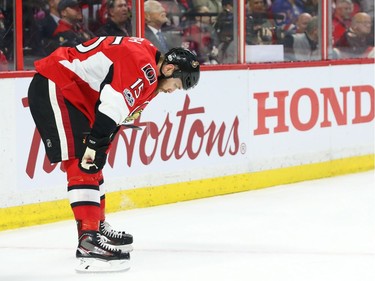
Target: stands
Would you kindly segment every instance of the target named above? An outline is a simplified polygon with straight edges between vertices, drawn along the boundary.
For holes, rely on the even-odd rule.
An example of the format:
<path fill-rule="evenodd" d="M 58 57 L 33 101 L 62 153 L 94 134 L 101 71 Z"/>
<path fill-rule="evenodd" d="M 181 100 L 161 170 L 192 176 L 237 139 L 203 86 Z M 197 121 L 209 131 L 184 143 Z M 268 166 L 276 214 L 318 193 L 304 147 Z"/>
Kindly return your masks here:
<path fill-rule="evenodd" d="M 223 0 L 220 12 L 212 12 L 206 7 L 194 6 L 193 1 L 164 0 L 160 2 L 163 6 L 167 15 L 167 21 L 162 27 L 162 31 L 167 39 L 173 38 L 174 45 L 169 47 L 183 46 L 196 51 L 201 58 L 203 64 L 237 63 L 242 57 L 245 64 L 246 49 L 255 49 L 251 47 L 236 48 L 237 44 L 252 45 L 271 45 L 283 47 L 283 60 L 288 61 L 295 56 L 285 53 L 291 51 L 285 49 L 285 38 L 291 38 L 297 31 L 297 20 L 299 15 L 308 13 L 317 18 L 320 26 L 316 51 L 318 57 L 314 56 L 314 60 L 322 59 L 323 54 L 327 54 L 327 59 L 342 59 L 331 44 L 333 35 L 326 32 L 332 29 L 334 15 L 337 15 L 335 0 L 317 1 L 285 1 L 266 1 L 260 0 L 238 1 Z M 21 1 L 17 0 L 15 7 L 12 0 L 6 0 L 0 2 L 0 50 L 2 55 L 0 71 L 25 70 L 32 70 L 34 61 L 50 53 L 44 44 L 46 40 L 40 26 L 41 21 L 45 24 L 47 17 L 51 14 L 50 7 L 60 0 L 40 0 L 36 1 L 28 0 Z M 103 34 L 98 32 L 107 18 L 106 0 L 80 0 L 83 17 L 80 28 L 86 28 L 94 34 Z M 145 25 L 144 20 L 137 17 L 140 13 L 135 10 L 144 7 L 136 1 L 126 0 L 130 15 L 127 25 L 129 35 L 138 36 L 144 33 Z M 345 53 L 345 58 L 365 58 L 373 56 L 373 51 L 366 49 L 366 53 L 362 55 Z M 372 32 L 368 41 L 372 50 L 374 45 L 374 20 L 371 14 L 371 28 Z M 262 58 L 261 62 L 270 62 L 279 61 L 273 55 L 268 58 Z M 243 11 L 245 15 L 243 23 L 236 20 L 241 17 L 238 11 Z M 322 15 L 328 13 L 333 16 L 327 17 L 328 21 L 324 23 Z M 362 7 L 358 3 L 363 1 L 356 1 L 356 11 L 361 11 Z M 245 31 L 244 38 L 239 37 L 241 26 Z M 21 25 L 23 30 L 14 28 Z M 345 4 L 352 0 L 344 0 Z M 297 7 L 293 10 L 293 2 Z M 288 12 L 294 10 L 294 15 Z"/>

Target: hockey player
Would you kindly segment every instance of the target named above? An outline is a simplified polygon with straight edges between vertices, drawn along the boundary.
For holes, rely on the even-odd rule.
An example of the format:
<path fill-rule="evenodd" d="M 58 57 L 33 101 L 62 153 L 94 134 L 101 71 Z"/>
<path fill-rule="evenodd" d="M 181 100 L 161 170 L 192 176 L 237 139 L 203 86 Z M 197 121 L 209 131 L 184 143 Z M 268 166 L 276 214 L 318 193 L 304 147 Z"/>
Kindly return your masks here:
<path fill-rule="evenodd" d="M 78 244 L 76 255 L 81 261 L 81 266 L 76 270 L 89 271 L 101 270 L 104 265 L 109 270 L 123 270 L 128 268 L 129 253 L 132 249 L 133 236 L 123 231 L 115 231 L 105 220 L 105 195 L 102 169 L 105 164 L 110 145 L 121 125 L 137 118 L 151 100 L 160 92 L 172 92 L 178 89 L 189 89 L 197 85 L 200 74 L 200 67 L 195 55 L 187 49 L 175 48 L 163 55 L 147 40 L 142 38 L 108 36 L 110 37 L 98 37 L 72 48 L 68 47 L 60 48 L 47 57 L 35 62 L 36 73 L 29 87 L 28 94 L 30 110 L 44 144 L 47 155 L 51 163 L 61 162 L 67 176 L 68 196 L 78 229 Z M 94 262 L 99 265 L 95 269 Z"/>

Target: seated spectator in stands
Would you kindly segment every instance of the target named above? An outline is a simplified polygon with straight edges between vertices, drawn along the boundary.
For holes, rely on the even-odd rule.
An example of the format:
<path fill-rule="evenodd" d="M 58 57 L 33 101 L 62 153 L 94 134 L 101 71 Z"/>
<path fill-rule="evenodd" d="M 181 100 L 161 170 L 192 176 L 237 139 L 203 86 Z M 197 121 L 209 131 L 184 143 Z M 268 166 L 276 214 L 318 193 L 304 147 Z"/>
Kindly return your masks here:
<path fill-rule="evenodd" d="M 208 7 L 204 6 L 197 6 L 192 13 L 195 17 L 194 18 L 195 20 L 183 31 L 182 46 L 196 52 L 198 60 L 201 64 L 216 64 L 217 62 L 218 49 L 219 41 L 217 36 L 216 31 L 211 23 L 210 15 L 205 16 L 209 13 Z"/>
<path fill-rule="evenodd" d="M 370 52 L 373 56 L 374 38 L 371 32 L 371 27 L 372 23 L 371 18 L 368 14 L 361 12 L 354 15 L 352 19 L 351 26 L 335 44 L 334 46 L 339 58 L 358 58 L 369 57 Z"/>
<path fill-rule="evenodd" d="M 282 42 L 284 42 L 283 43 L 285 47 L 285 42 L 289 42 L 287 41 L 292 40 L 294 39 L 290 37 L 294 34 L 300 33 L 304 33 L 306 31 L 307 25 L 310 21 L 311 21 L 312 17 L 310 14 L 306 13 L 303 13 L 299 15 L 297 20 L 293 28 L 289 30 L 290 31 L 284 33 L 284 38 Z"/>
<path fill-rule="evenodd" d="M 277 36 L 275 27 L 275 23 L 271 15 L 267 13 L 267 8 L 265 4 L 264 0 L 249 0 L 248 5 L 248 12 L 246 20 L 246 44 L 250 45 L 254 45 L 273 44 L 277 42 Z"/>
<path fill-rule="evenodd" d="M 361 0 L 361 12 L 365 12 L 366 13 L 371 17 L 372 24 L 371 31 L 372 29 L 371 33 L 374 37 L 375 32 L 374 29 L 374 9 L 375 1 L 373 0 Z"/>
<path fill-rule="evenodd" d="M 0 48 L 0 71 L 7 71 L 9 70 L 8 66 L 8 62 L 6 57 Z"/>
<path fill-rule="evenodd" d="M 276 25 L 281 28 L 284 32 L 288 32 L 293 27 L 296 22 L 299 15 L 305 12 L 305 8 L 304 4 L 305 4 L 303 0 L 274 0 L 271 6 L 271 10 L 273 14 L 278 15 L 276 22 Z"/>
<path fill-rule="evenodd" d="M 96 36 L 131 36 L 132 33 L 132 29 L 130 13 L 126 0 L 109 0 L 107 3 L 108 17 L 105 25 L 100 28 L 96 31 Z"/>
<path fill-rule="evenodd" d="M 233 0 L 222 0 L 222 12 L 218 16 L 217 20 L 214 27 L 215 27 L 219 42 L 218 51 L 218 63 L 234 63 L 234 54 L 231 54 L 231 48 L 228 48 L 234 37 L 233 30 Z"/>
<path fill-rule="evenodd" d="M 193 4 L 193 10 L 197 9 L 198 7 L 205 6 L 208 8 L 208 13 L 213 13 L 217 15 L 222 11 L 222 1 L 220 0 L 192 0 Z M 216 22 L 217 16 L 214 16 L 210 19 L 212 24 L 214 24 Z"/>
<path fill-rule="evenodd" d="M 290 34 L 289 36 L 285 37 L 284 46 L 284 60 L 289 61 L 301 61 L 316 60 L 320 59 L 319 51 L 317 47 L 319 38 L 318 23 L 317 17 L 313 17 L 308 23 L 306 27 L 306 31 L 303 33 Z"/>
<path fill-rule="evenodd" d="M 161 53 L 166 53 L 170 49 L 174 47 L 181 47 L 181 37 L 171 32 L 165 32 L 164 27 L 168 21 L 167 15 L 165 9 L 159 1 L 153 0 L 149 0 L 144 3 L 145 19 L 145 37 L 155 45 Z"/>
<path fill-rule="evenodd" d="M 57 48 L 62 46 L 66 47 L 70 47 L 75 46 L 95 37 L 93 33 L 86 28 L 82 23 L 83 17 L 80 5 L 78 1 L 74 0 L 61 0 L 58 5 L 58 10 L 61 18 L 57 27 L 53 34 L 53 42 L 48 50 L 51 52 Z"/>
<path fill-rule="evenodd" d="M 48 0 L 48 11 L 46 11 L 45 16 L 41 19 L 37 21 L 37 23 L 39 30 L 40 35 L 42 39 L 51 39 L 53 36 L 53 34 L 58 25 L 58 23 L 60 19 L 60 15 L 57 8 L 58 4 L 61 0 Z"/>
<path fill-rule="evenodd" d="M 8 71 L 8 62 L 7 58 L 5 54 L 8 50 L 8 47 L 5 39 L 7 31 L 5 25 L 5 17 L 1 9 L 0 11 L 0 71 Z"/>
<path fill-rule="evenodd" d="M 216 23 L 214 25 L 217 34 L 220 42 L 224 42 L 231 41 L 233 38 L 233 0 L 223 0 L 222 3 L 222 12 L 218 15 Z"/>
<path fill-rule="evenodd" d="M 353 4 L 351 0 L 336 0 L 336 4 L 333 15 L 332 24 L 332 35 L 333 43 L 335 44 L 337 40 L 339 40 L 343 35 L 349 27 L 351 22 L 351 15 L 353 11 Z"/>
<path fill-rule="evenodd" d="M 108 2 L 111 0 L 95 0 L 101 2 L 97 11 L 96 12 L 97 24 L 100 26 L 106 24 L 108 16 L 108 7 L 107 9 Z M 127 6 L 129 11 L 131 11 L 132 5 L 132 0 L 126 0 Z"/>
<path fill-rule="evenodd" d="M 53 34 L 57 27 L 60 19 L 60 15 L 57 8 L 58 4 L 61 0 L 48 0 L 48 9 L 42 13 L 40 17 L 36 19 L 37 35 L 33 38 L 34 44 L 35 53 L 41 57 L 47 56 L 50 52 L 51 46 L 55 45 L 53 41 Z"/>
<path fill-rule="evenodd" d="M 308 23 L 311 21 L 312 17 L 309 13 L 303 13 L 299 15 L 297 20 L 295 24 L 294 34 L 295 33 L 304 33 L 306 30 Z"/>

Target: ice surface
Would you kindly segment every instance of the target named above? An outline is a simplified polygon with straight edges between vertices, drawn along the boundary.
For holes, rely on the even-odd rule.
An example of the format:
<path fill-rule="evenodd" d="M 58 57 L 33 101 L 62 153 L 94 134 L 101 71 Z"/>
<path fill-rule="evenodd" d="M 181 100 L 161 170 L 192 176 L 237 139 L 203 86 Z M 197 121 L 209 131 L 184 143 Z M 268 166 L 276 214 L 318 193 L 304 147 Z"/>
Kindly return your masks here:
<path fill-rule="evenodd" d="M 69 221 L 0 232 L 0 281 L 38 280 L 101 281 L 123 280 L 130 281 L 212 281 L 285 281 L 375 281 L 375 184 L 374 171 L 362 173 L 275 187 L 266 189 L 142 209 L 131 210 L 108 215 L 107 220 L 117 229 L 123 228 L 134 235 L 134 250 L 132 254 L 132 267 L 129 271 L 120 273 L 78 274 L 74 269 L 78 262 L 75 258 L 76 237 L 75 222 Z"/>

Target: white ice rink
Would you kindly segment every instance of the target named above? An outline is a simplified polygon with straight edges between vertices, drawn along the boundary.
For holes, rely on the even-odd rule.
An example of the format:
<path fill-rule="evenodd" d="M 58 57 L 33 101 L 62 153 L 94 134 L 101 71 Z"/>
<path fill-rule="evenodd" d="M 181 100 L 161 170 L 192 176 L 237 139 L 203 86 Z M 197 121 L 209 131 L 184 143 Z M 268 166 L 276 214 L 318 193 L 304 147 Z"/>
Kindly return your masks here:
<path fill-rule="evenodd" d="M 0 281 L 36 280 L 101 281 L 123 280 L 128 281 L 238 281 L 311 281 L 375 281 L 375 184 L 374 171 L 362 173 L 259 190 L 150 208 L 132 210 L 108 215 L 107 219 L 116 228 L 124 228 L 134 235 L 134 250 L 132 254 L 132 267 L 129 271 L 120 273 L 78 274 L 73 270 L 77 263 L 75 257 L 76 237 L 75 222 L 69 221 L 9 231 L 0 232 Z"/>

